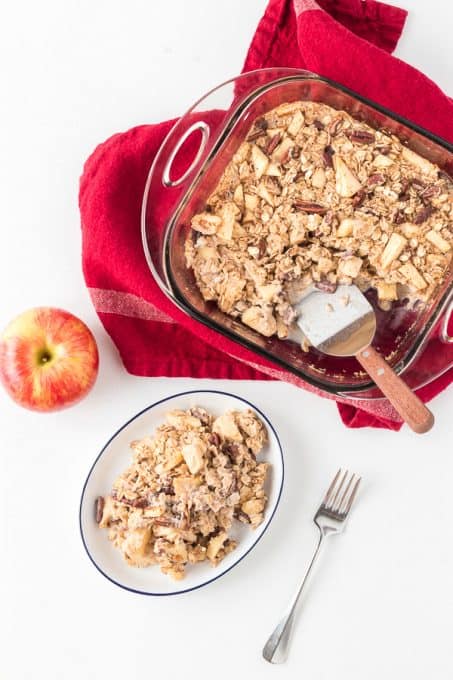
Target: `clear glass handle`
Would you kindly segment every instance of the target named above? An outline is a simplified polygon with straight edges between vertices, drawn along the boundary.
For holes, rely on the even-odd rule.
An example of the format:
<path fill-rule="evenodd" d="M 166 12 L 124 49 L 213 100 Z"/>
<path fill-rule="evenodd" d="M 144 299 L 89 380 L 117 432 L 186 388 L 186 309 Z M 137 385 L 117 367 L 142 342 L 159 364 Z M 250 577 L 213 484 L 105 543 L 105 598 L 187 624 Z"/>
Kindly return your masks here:
<path fill-rule="evenodd" d="M 202 156 L 209 138 L 210 128 L 206 122 L 201 120 L 196 122 L 188 128 L 176 143 L 174 148 L 169 156 L 164 168 L 162 182 L 167 187 L 176 187 L 184 183 L 198 164 Z M 172 180 L 170 176 L 173 161 L 186 140 L 192 134 L 199 129 L 201 133 L 200 145 L 192 161 L 189 166 L 179 178 Z"/>
<path fill-rule="evenodd" d="M 449 305 L 444 317 L 442 324 L 441 331 L 441 340 L 445 343 L 449 344 L 453 343 L 453 337 L 448 334 L 448 328 L 449 322 L 453 312 L 453 299 Z"/>

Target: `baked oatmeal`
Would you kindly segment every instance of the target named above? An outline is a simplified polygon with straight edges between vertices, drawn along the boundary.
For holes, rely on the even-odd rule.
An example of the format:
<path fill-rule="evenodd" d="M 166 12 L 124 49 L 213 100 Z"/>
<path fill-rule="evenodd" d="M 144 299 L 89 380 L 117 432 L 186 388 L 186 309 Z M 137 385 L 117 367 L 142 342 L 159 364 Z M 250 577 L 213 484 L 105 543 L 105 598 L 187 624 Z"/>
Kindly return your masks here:
<path fill-rule="evenodd" d="M 114 482 L 111 494 L 96 500 L 96 519 L 100 527 L 108 529 L 108 537 L 121 552 L 129 565 L 137 567 L 159 565 L 162 572 L 176 579 L 183 579 L 186 565 L 208 560 L 214 567 L 236 547 L 236 542 L 230 537 L 229 532 L 235 519 L 255 529 L 262 521 L 266 502 L 264 487 L 269 464 L 256 461 L 268 438 L 264 423 L 250 410 L 228 412 L 216 418 L 201 407 L 183 411 L 171 411 L 166 416 L 166 422 L 158 427 L 154 435 L 131 443 L 133 462 Z"/>
<path fill-rule="evenodd" d="M 281 105 L 255 121 L 201 212 L 192 218 L 191 233 L 185 244 L 186 263 L 193 271 L 203 299 L 215 301 L 219 308 L 265 336 L 288 337 L 295 321 L 294 305 L 309 285 L 333 292 L 338 284 L 355 284 L 363 291 L 374 287 L 380 308 L 388 309 L 394 300 L 427 301 L 446 276 L 450 265 L 453 241 L 453 181 L 436 166 L 403 145 L 394 135 L 370 126 L 324 104 L 300 101 Z"/>

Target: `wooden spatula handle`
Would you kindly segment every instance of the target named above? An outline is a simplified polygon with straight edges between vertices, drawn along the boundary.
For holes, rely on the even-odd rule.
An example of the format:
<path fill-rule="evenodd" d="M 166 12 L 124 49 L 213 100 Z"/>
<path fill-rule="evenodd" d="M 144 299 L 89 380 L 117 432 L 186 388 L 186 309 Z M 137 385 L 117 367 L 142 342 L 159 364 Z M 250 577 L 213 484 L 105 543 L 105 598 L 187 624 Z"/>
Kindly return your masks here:
<path fill-rule="evenodd" d="M 411 429 L 417 433 L 424 433 L 430 430 L 434 423 L 434 416 L 421 400 L 393 370 L 379 353 L 370 346 L 356 354 L 356 358 Z"/>

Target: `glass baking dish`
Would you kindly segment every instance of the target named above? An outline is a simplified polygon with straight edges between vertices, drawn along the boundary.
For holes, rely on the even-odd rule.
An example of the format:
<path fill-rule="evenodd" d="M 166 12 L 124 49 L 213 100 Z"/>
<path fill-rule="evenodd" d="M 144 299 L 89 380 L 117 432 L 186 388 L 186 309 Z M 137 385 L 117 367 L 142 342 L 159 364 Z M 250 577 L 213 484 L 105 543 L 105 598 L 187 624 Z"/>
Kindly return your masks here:
<path fill-rule="evenodd" d="M 149 171 L 142 206 L 142 235 L 144 251 L 151 273 L 164 293 L 185 313 L 325 391 L 361 399 L 379 399 L 383 396 L 353 358 L 340 358 L 324 355 L 313 348 L 304 353 L 296 343 L 274 337 L 266 338 L 219 310 L 216 304 L 204 301 L 196 285 L 192 271 L 185 267 L 184 242 L 190 230 L 190 218 L 202 209 L 207 198 L 216 185 L 225 167 L 246 135 L 254 119 L 282 103 L 297 100 L 313 100 L 344 110 L 375 128 L 385 129 L 399 137 L 407 146 L 436 164 L 446 173 L 453 177 L 453 145 L 338 84 L 310 72 L 293 69 L 264 69 L 241 75 L 219 86 L 200 99 L 173 127 L 162 144 Z M 382 311 L 375 305 L 378 323 L 374 346 L 385 355 L 392 366 L 414 389 L 424 385 L 453 366 L 453 345 L 447 329 L 453 298 L 453 268 L 431 301 L 413 310 L 396 301 L 389 311 Z M 429 362 L 422 360 L 423 350 L 429 340 L 439 343 L 440 351 L 432 353 L 436 358 Z"/>

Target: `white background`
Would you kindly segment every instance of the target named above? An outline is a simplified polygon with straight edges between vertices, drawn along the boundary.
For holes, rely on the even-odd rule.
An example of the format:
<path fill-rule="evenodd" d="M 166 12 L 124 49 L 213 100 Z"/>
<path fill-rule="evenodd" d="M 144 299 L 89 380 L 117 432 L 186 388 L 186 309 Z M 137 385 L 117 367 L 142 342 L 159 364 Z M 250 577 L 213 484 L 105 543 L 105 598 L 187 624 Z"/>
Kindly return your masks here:
<path fill-rule="evenodd" d="M 23 411 L 0 392 L 2 492 L 1 581 L 3 592 L 2 618 L 5 625 L 0 673 L 3 680 L 113 680 L 142 678 L 334 678 L 343 680 L 452 679 L 451 641 L 453 552 L 450 527 L 453 463 L 450 392 L 431 402 L 438 423 L 427 436 L 371 430 L 349 431 L 341 424 L 333 404 L 284 384 L 134 378 L 126 374 L 91 305 L 81 275 L 77 187 L 82 164 L 97 143 L 118 130 L 180 114 L 205 90 L 240 71 L 247 47 L 265 4 L 264 0 L 170 0 L 4 2 L 0 30 L 0 210 L 2 243 L 0 250 L 0 325 L 30 305 L 61 305 L 82 317 L 95 332 L 101 352 L 101 372 L 94 391 L 78 407 L 49 416 Z M 255 402 L 274 421 L 286 451 L 287 479 L 281 507 L 270 530 L 254 552 L 231 573 L 203 590 L 179 597 L 155 599 L 132 595 L 108 583 L 92 566 L 83 551 L 77 524 L 78 500 L 85 476 L 100 447 L 118 426 L 146 404 L 177 391 L 198 386 L 229 389 Z M 365 482 L 346 534 L 334 540 L 315 577 L 295 634 L 291 657 L 285 667 L 270 667 L 260 657 L 261 649 L 309 559 L 316 538 L 311 516 L 330 477 L 340 464 L 359 471 Z M 453 5 L 443 0 L 403 0 L 410 14 L 397 54 L 424 70 L 453 95 L 451 30 Z"/>

